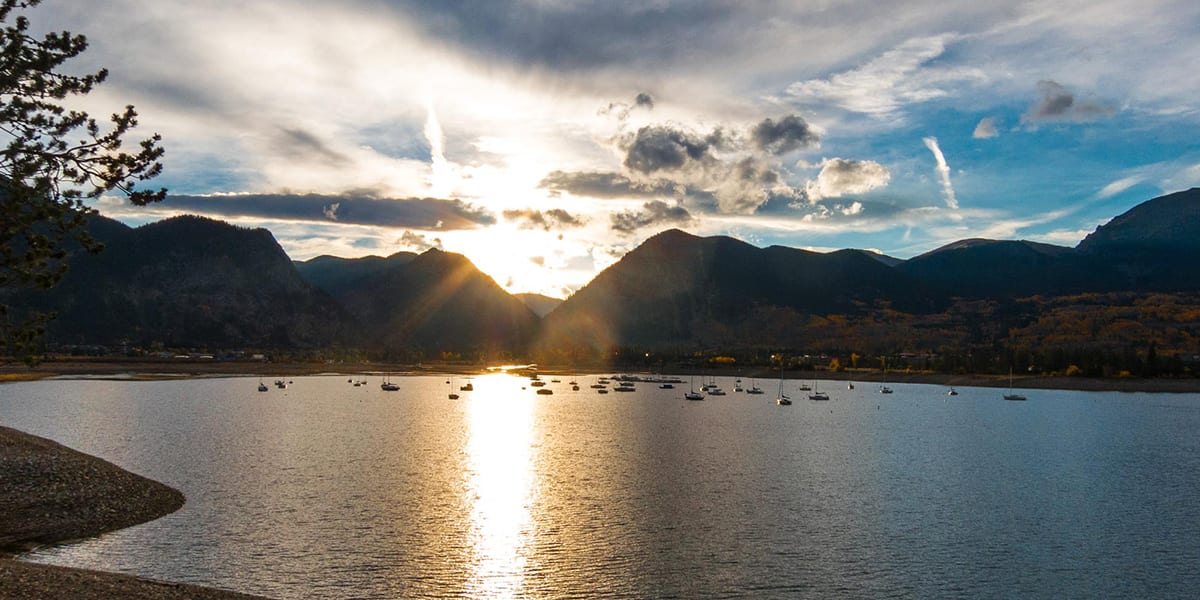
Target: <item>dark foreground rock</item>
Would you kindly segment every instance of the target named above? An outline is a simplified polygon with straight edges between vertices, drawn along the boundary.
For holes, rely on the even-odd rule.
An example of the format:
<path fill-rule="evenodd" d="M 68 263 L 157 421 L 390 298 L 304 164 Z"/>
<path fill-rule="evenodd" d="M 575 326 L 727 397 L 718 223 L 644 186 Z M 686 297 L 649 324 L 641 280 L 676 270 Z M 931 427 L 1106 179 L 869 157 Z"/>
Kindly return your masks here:
<path fill-rule="evenodd" d="M 244 595 L 210 589 L 146 580 L 128 576 L 19 562 L 4 556 L 41 545 L 88 537 L 152 520 L 175 511 L 183 505 L 185 497 L 177 490 L 129 472 L 103 460 L 76 451 L 49 440 L 0 426 L 0 598 L 132 598 L 139 599 L 214 598 L 251 598 Z"/>

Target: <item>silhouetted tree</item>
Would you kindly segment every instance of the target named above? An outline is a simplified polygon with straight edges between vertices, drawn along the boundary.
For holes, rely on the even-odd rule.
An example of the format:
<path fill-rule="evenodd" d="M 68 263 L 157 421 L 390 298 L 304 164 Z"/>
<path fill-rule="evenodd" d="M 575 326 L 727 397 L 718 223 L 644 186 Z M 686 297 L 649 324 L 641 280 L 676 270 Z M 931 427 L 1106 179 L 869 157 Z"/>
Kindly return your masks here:
<path fill-rule="evenodd" d="M 90 253 L 99 251 L 100 245 L 85 232 L 87 216 L 93 212 L 84 202 L 113 191 L 121 192 L 136 206 L 161 200 L 167 192 L 135 189 L 136 185 L 161 173 L 161 137 L 156 134 L 139 142 L 135 150 L 123 149 L 125 138 L 137 124 L 137 114 L 132 106 L 112 115 L 109 124 L 103 127 L 86 113 L 69 108 L 64 102 L 72 97 L 85 95 L 107 78 L 107 70 L 76 76 L 58 71 L 63 64 L 87 50 L 86 37 L 65 32 L 49 33 L 38 39 L 29 34 L 29 20 L 18 12 L 37 5 L 41 0 L 0 0 L 0 137 L 4 138 L 0 154 L 0 302 L 17 289 L 46 289 L 59 282 L 66 270 L 67 243 L 73 240 Z M 41 314 L 16 315 L 7 304 L 0 303 L 0 334 L 6 353 L 30 362 L 40 340 L 42 328 L 51 315 Z"/>

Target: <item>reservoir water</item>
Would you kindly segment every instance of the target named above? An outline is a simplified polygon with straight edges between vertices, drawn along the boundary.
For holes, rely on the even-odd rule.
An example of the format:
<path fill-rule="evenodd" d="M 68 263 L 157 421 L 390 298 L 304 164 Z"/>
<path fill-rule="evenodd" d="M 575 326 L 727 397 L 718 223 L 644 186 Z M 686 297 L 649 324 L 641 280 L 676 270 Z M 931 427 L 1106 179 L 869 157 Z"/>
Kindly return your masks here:
<path fill-rule="evenodd" d="M 775 405 L 776 382 L 757 382 L 770 392 L 757 397 L 735 392 L 697 402 L 643 382 L 634 393 L 598 395 L 581 376 L 581 391 L 553 382 L 554 395 L 537 396 L 524 378 L 495 375 L 473 378 L 474 390 L 450 401 L 445 376 L 393 377 L 401 391 L 381 391 L 378 376 L 356 388 L 342 376 L 299 377 L 285 390 L 257 391 L 257 378 L 150 381 L 51 380 L 0 386 L 0 423 L 52 439 L 175 487 L 188 497 L 184 509 L 156 521 L 81 542 L 38 550 L 26 559 L 212 586 L 280 598 L 566 598 L 1193 597 L 1200 588 L 1200 396 L 1191 395 L 1095 393 L 1029 390 L 1027 402 L 1005 402 L 997 389 L 963 388 L 952 398 L 939 386 L 895 384 L 889 396 L 869 384 L 820 383 L 834 400 L 811 403 L 788 381 L 794 406 Z"/>

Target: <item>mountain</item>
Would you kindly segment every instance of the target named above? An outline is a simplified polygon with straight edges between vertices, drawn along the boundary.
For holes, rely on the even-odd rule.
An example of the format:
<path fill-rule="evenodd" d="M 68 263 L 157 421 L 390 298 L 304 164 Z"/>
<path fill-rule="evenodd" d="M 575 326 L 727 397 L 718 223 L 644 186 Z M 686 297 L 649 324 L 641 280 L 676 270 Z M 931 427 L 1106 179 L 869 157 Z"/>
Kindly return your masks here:
<path fill-rule="evenodd" d="M 947 297 L 1008 298 L 1040 294 L 1059 294 L 1079 290 L 1083 285 L 1083 272 L 1078 271 L 1073 249 L 1028 241 L 1004 241 L 980 239 L 969 239 L 955 242 L 897 264 L 896 269 L 930 285 Z"/>
<path fill-rule="evenodd" d="M 562 303 L 562 299 L 556 298 L 534 293 L 519 293 L 513 295 L 520 300 L 536 314 L 540 317 L 544 317 Z"/>
<path fill-rule="evenodd" d="M 63 343 L 115 344 L 126 341 L 138 345 L 295 348 L 327 346 L 347 337 L 348 316 L 328 297 L 302 280 L 285 253 L 267 230 L 238 228 L 223 222 L 192 216 L 177 217 L 133 229 L 97 215 L 89 221 L 89 232 L 106 246 L 103 252 L 94 255 L 78 252 L 69 259 L 69 271 L 60 285 L 48 291 L 27 293 L 14 299 L 16 304 L 59 313 L 47 328 L 48 341 Z"/>
<path fill-rule="evenodd" d="M 1094 287 L 1110 291 L 1129 290 L 1179 291 L 1200 290 L 1200 263 L 1195 258 L 1200 252 L 1200 187 L 1156 198 L 1140 204 L 1098 228 L 1076 246 L 1080 256 L 1092 273 Z"/>
<path fill-rule="evenodd" d="M 358 258 L 344 258 L 324 255 L 305 261 L 295 261 L 295 267 L 305 280 L 334 297 L 338 296 L 345 287 L 354 285 L 360 280 L 374 276 L 380 272 L 392 269 L 409 263 L 416 258 L 417 254 L 409 252 L 398 252 L 387 257 L 369 256 Z"/>
<path fill-rule="evenodd" d="M 1166 195 L 1141 203 L 1103 225 L 1079 243 L 1077 249 L 1084 253 L 1113 255 L 1150 249 L 1162 251 L 1194 251 L 1200 248 L 1200 187 Z"/>
<path fill-rule="evenodd" d="M 802 348 L 966 348 L 979 361 L 1009 344 L 1016 331 L 1036 332 L 1039 348 L 1071 340 L 1064 352 L 1087 345 L 1088 336 L 1107 330 L 1105 343 L 1135 344 L 1156 341 L 1186 349 L 1195 336 L 1170 334 L 1172 323 L 1189 321 L 1200 283 L 1200 188 L 1146 201 L 1100 227 L 1074 248 L 1024 241 L 966 239 L 904 261 L 861 250 L 820 253 L 778 246 L 759 248 L 729 237 L 699 237 L 668 229 L 646 241 L 555 308 L 553 298 L 511 296 L 462 256 L 437 250 L 350 259 L 328 256 L 292 263 L 269 232 L 196 217 L 179 217 L 135 228 L 96 216 L 88 229 L 107 249 L 96 256 L 76 250 L 69 260 L 71 269 L 61 285 L 48 291 L 22 294 L 0 289 L 3 302 L 24 309 L 55 310 L 60 316 L 48 326 L 48 339 L 54 342 L 238 348 L 316 348 L 337 345 L 382 352 L 520 352 L 536 340 L 536 349 L 551 352 L 592 352 L 620 347 L 675 350 Z M 1128 324 L 1154 321 L 1153 340 L 1142 340 Z M 1170 311 L 1151 314 L 1144 309 L 1166 302 L 1164 294 L 1173 294 Z"/>
<path fill-rule="evenodd" d="M 610 349 L 616 347 L 683 348 L 828 347 L 851 340 L 860 347 L 978 343 L 993 347 L 1004 340 L 1009 328 L 1029 325 L 1045 299 L 1090 293 L 1089 306 L 1113 297 L 1129 303 L 1156 293 L 1185 293 L 1200 290 L 1200 261 L 1194 260 L 1200 247 L 1200 190 L 1194 189 L 1147 201 L 1099 228 L 1076 248 L 1026 241 L 971 239 L 958 241 L 903 262 L 866 251 L 846 250 L 823 254 L 776 246 L 761 249 L 727 237 L 700 238 L 674 229 L 648 239 L 545 317 L 540 348 Z M 1066 301 L 1054 304 L 1062 315 L 1073 305 Z M 1090 318 L 1109 319 L 1098 312 Z"/>
<path fill-rule="evenodd" d="M 47 339 L 50 343 L 192 347 L 297 349 L 347 346 L 376 351 L 513 351 L 524 347 L 534 336 L 540 318 L 473 266 L 464 256 L 433 250 L 420 255 L 407 253 L 351 259 L 324 256 L 293 264 L 267 229 L 245 229 L 206 218 L 185 215 L 135 228 L 98 216 L 89 221 L 89 232 L 106 247 L 95 256 L 76 249 L 62 284 L 45 292 L 6 293 L 5 301 L 23 310 L 55 311 L 58 316 L 48 326 Z"/>
<path fill-rule="evenodd" d="M 523 302 L 507 293 L 463 256 L 434 249 L 418 255 L 399 253 L 385 258 L 345 259 L 321 257 L 298 264 L 300 273 L 333 297 L 364 326 L 366 332 L 360 342 L 368 347 L 391 352 L 410 350 L 450 351 L 476 350 L 487 351 L 510 351 L 523 348 L 534 336 L 540 320 Z"/>
<path fill-rule="evenodd" d="M 596 348 L 617 345 L 671 346 L 678 345 L 724 346 L 777 343 L 810 314 L 861 313 L 880 303 L 919 312 L 935 308 L 926 285 L 876 259 L 877 255 L 853 249 L 824 254 L 777 246 L 761 249 L 729 237 L 702 238 L 671 229 L 650 238 L 565 301 L 544 319 L 542 345 L 545 349 L 582 343 Z"/>

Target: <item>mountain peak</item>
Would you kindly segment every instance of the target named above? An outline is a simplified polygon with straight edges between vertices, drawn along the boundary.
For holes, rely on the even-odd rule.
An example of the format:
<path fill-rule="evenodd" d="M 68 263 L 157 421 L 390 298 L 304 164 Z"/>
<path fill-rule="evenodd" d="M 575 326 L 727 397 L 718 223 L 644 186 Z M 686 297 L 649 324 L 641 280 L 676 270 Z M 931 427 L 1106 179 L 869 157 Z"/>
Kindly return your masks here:
<path fill-rule="evenodd" d="M 663 244 L 673 244 L 701 240 L 702 238 L 686 232 L 677 228 L 672 228 L 660 232 L 652 236 L 643 242 L 643 245 L 650 244 L 654 245 Z"/>
<path fill-rule="evenodd" d="M 1200 244 L 1200 188 L 1192 188 L 1152 199 L 1137 205 L 1098 228 L 1076 246 L 1080 251 L 1092 253 L 1118 250 L 1131 247 L 1194 247 Z"/>

